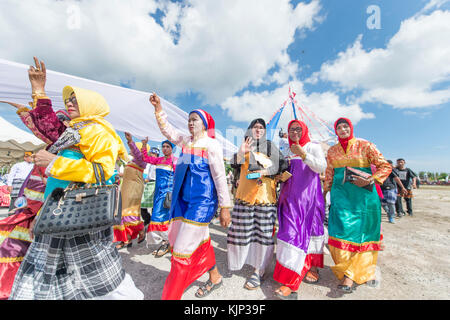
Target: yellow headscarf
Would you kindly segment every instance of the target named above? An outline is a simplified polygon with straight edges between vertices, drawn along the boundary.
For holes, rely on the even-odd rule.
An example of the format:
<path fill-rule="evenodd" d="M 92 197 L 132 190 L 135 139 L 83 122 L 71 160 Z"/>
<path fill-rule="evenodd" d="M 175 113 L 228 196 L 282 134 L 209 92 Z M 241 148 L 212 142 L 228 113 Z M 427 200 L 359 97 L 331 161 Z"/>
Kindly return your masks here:
<path fill-rule="evenodd" d="M 80 113 L 80 117 L 74 119 L 69 122 L 72 127 L 76 123 L 90 120 L 102 125 L 103 128 L 113 136 L 119 145 L 119 157 L 128 163 L 129 158 L 125 147 L 121 139 L 116 132 L 113 126 L 103 118 L 110 113 L 110 107 L 102 95 L 96 92 L 86 89 L 70 86 L 65 86 L 63 89 L 63 100 L 64 102 L 71 96 L 72 92 L 75 93 Z"/>

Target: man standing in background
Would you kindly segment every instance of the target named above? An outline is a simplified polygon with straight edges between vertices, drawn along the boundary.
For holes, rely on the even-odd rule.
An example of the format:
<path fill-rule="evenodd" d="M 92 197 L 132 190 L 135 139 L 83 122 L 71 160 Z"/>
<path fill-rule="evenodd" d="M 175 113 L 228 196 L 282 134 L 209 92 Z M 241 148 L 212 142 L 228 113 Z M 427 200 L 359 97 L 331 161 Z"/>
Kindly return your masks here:
<path fill-rule="evenodd" d="M 396 208 L 397 216 L 400 217 L 405 214 L 402 204 L 402 198 L 404 198 L 406 203 L 408 215 L 411 216 L 413 215 L 412 203 L 412 199 L 413 195 L 412 188 L 417 189 L 416 185 L 417 175 L 410 169 L 405 167 L 406 162 L 402 157 L 397 160 L 397 166 L 396 168 L 398 176 L 406 190 L 403 194 L 399 194 L 397 198 L 396 204 Z"/>
<path fill-rule="evenodd" d="M 9 210 L 10 214 L 14 207 L 14 203 L 25 180 L 28 176 L 33 168 L 34 165 L 32 161 L 32 152 L 25 152 L 24 159 L 25 161 L 17 163 L 11 167 L 10 172 L 8 176 L 7 183 L 8 189 L 10 193 L 10 203 Z"/>

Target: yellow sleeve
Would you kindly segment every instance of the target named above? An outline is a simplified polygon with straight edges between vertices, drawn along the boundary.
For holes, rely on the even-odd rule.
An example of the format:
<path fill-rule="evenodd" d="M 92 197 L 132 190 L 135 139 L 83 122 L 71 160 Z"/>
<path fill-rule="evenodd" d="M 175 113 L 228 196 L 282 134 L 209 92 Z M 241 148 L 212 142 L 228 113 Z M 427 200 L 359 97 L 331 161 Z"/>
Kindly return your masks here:
<path fill-rule="evenodd" d="M 119 150 L 119 145 L 115 140 L 112 135 L 107 132 L 101 125 L 96 124 L 85 127 L 80 130 L 81 139 L 78 145 L 85 158 L 76 160 L 58 156 L 49 166 L 46 171 L 51 176 L 58 179 L 70 181 L 90 183 L 96 182 L 92 161 L 98 163 L 102 166 L 105 176 L 106 181 L 113 175 L 116 161 Z"/>
<path fill-rule="evenodd" d="M 376 172 L 373 176 L 374 179 L 378 181 L 380 185 L 381 185 L 390 174 L 392 170 L 392 169 L 391 165 L 387 162 L 382 154 L 381 154 L 373 143 L 369 143 L 368 146 L 366 153 L 368 159 L 370 163 L 376 166 Z"/>

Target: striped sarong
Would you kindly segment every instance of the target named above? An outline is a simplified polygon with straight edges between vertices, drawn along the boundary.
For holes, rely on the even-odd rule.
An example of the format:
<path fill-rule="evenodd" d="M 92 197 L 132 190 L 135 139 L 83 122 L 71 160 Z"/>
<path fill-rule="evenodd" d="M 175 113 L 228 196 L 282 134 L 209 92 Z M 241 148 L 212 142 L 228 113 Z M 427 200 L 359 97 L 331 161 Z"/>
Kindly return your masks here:
<path fill-rule="evenodd" d="M 274 253 L 274 235 L 277 211 L 276 205 L 246 205 L 237 199 L 232 212 L 232 222 L 227 235 L 228 262 L 230 270 L 241 270 L 245 263 L 250 265 L 257 269 L 264 270 L 270 263 Z"/>
<path fill-rule="evenodd" d="M 14 196 L 14 198 L 18 197 L 20 191 L 23 184 L 25 180 L 26 179 L 15 178 L 12 183 L 12 190 L 10 195 L 12 199 Z"/>

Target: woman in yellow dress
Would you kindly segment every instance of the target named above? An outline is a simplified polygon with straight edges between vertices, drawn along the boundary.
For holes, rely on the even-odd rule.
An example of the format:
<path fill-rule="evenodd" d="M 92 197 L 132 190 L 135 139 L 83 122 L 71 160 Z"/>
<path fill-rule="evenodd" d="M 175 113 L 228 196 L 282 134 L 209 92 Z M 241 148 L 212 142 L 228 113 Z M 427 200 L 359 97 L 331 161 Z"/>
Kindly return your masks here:
<path fill-rule="evenodd" d="M 51 300 L 96 299 L 143 299 L 143 293 L 136 288 L 133 281 L 123 268 L 121 258 L 113 242 L 113 233 L 111 227 L 104 230 L 69 236 L 36 235 L 16 275 L 10 297 L 13 300 Z M 101 95 L 92 91 L 75 87 L 67 86 L 63 90 L 63 99 L 71 121 L 65 132 L 52 146 L 57 155 L 44 150 L 37 152 L 34 160 L 36 165 L 46 167 L 47 183 L 43 198 L 49 197 L 55 188 L 65 188 L 72 182 L 96 183 L 93 162 L 101 164 L 106 179 L 114 179 L 113 175 L 117 158 L 127 159 L 127 152 L 121 140 L 110 123 L 103 118 L 109 113 L 109 106 Z M 35 58 L 36 68 L 30 67 L 29 74 L 33 95 L 38 104 L 45 103 L 51 107 L 51 101 L 45 94 L 46 69 L 44 64 Z"/>

